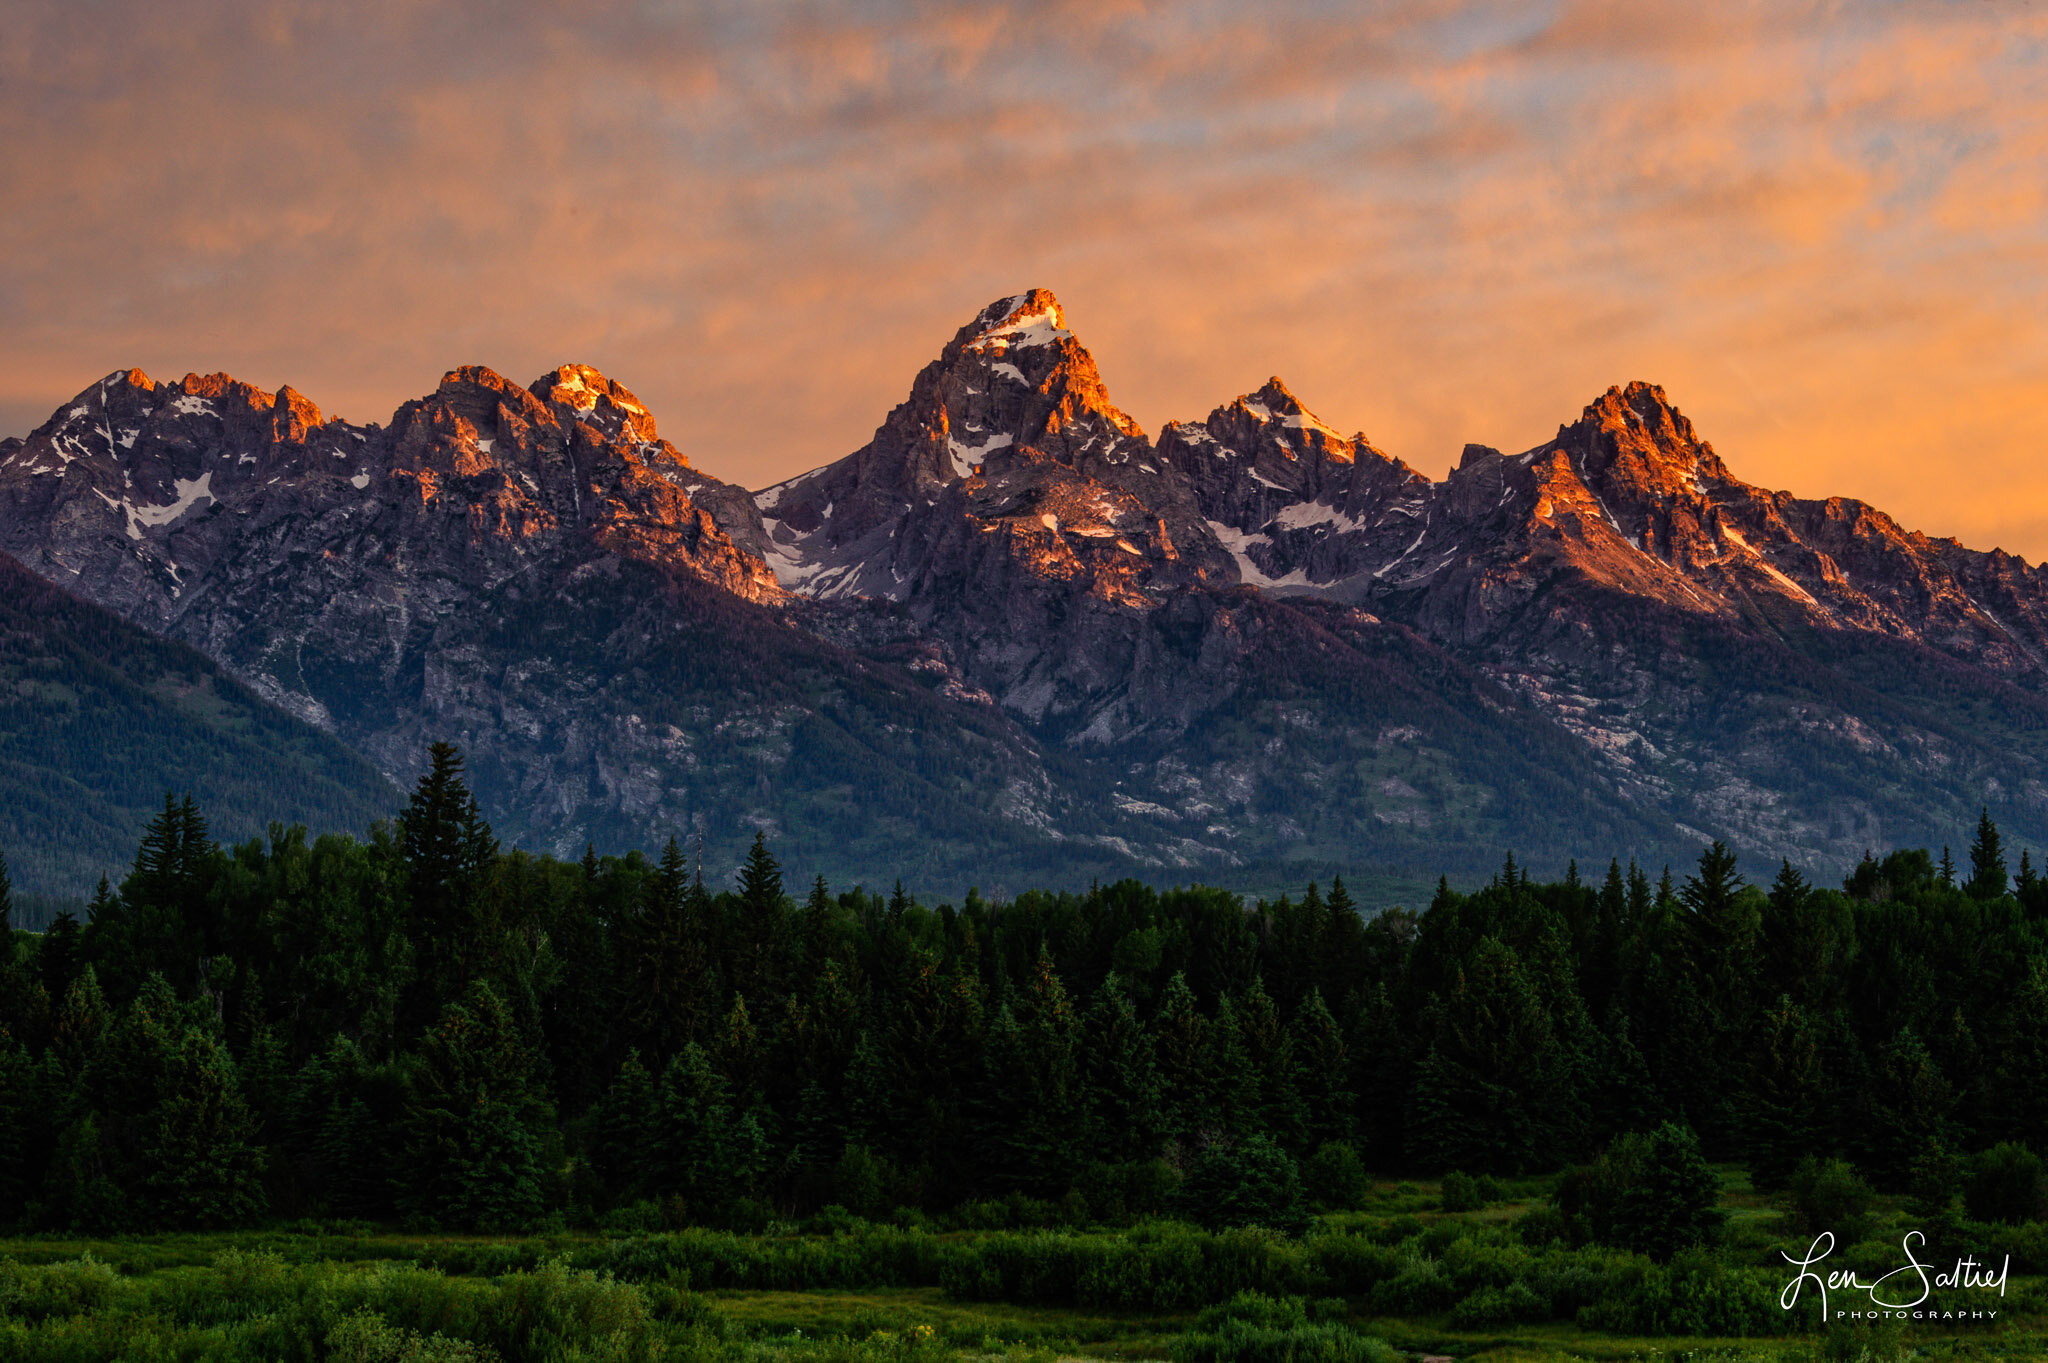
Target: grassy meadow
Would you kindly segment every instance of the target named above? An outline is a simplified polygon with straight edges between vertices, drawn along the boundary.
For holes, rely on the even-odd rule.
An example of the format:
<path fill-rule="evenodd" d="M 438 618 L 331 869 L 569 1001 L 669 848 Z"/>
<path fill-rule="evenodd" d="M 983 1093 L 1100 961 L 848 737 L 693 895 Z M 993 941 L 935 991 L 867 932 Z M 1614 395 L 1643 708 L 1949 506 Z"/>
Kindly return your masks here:
<path fill-rule="evenodd" d="M 2015 1270 L 2005 1292 L 1938 1292 L 1932 1304 L 1999 1309 L 1997 1322 L 1841 1322 L 1820 1328 L 1810 1294 L 1789 1314 L 1775 1300 L 1789 1275 L 1777 1252 L 1804 1241 L 1737 1168 L 1719 1168 L 1727 1226 L 1716 1249 L 1678 1256 L 1667 1266 L 1595 1245 L 1544 1242 L 1550 1180 L 1504 1181 L 1482 1207 L 1447 1213 L 1441 1184 L 1376 1183 L 1361 1210 L 1325 1216 L 1298 1239 L 1254 1228 L 1212 1233 L 1171 1222 L 1122 1227 L 994 1226 L 985 1207 L 974 1230 L 908 1212 L 890 1224 L 833 1214 L 752 1236 L 702 1230 L 562 1233 L 526 1238 L 404 1233 L 359 1223 L 300 1223 L 257 1232 L 93 1238 L 46 1236 L 0 1240 L 0 1360 L 336 1360 L 340 1363 L 682 1359 L 864 1361 L 1159 1359 L 1182 1363 L 1389 1363 L 1398 1359 L 1778 1360 L 2035 1359 L 2048 1357 L 2048 1291 L 2038 1275 L 2040 1227 L 2001 1230 L 1957 1222 L 1929 1230 L 1993 1263 L 2010 1252 Z M 1875 1276 L 1901 1264 L 1897 1237 L 1920 1224 L 1900 1206 L 1881 1198 L 1829 1265 Z"/>

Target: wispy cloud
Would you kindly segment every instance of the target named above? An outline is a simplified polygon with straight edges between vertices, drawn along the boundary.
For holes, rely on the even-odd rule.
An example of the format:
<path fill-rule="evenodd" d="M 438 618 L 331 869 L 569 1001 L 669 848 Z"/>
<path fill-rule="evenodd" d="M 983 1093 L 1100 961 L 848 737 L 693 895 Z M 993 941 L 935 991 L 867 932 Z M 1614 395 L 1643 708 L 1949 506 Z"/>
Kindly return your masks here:
<path fill-rule="evenodd" d="M 700 465 L 757 485 L 857 447 L 951 330 L 987 299 L 1034 284 L 1057 290 L 1119 399 L 1148 426 L 1202 412 L 1278 371 L 1327 418 L 1437 471 L 1465 440 L 1531 445 L 1612 381 L 1661 380 L 1744 477 L 1802 492 L 1863 495 L 1934 531 L 2048 556 L 2048 181 L 2048 12 L 2020 0 L 1696 5 L 1645 0 L 1374 4 L 926 3 L 278 4 L 26 0 L 0 52 L 0 429 L 21 430 L 116 363 L 168 374 L 220 367 L 269 386 L 288 381 L 351 418 L 378 419 L 457 362 L 484 361 L 523 379 L 567 358 L 596 363 L 639 391 Z"/>

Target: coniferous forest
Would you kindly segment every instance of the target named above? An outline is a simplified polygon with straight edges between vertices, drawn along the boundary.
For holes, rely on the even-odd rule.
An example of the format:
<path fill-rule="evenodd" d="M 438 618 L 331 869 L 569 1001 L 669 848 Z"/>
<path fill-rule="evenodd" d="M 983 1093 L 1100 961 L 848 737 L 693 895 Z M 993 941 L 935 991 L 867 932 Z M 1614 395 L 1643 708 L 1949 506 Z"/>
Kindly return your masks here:
<path fill-rule="evenodd" d="M 1787 866 L 1752 881 L 1718 843 L 1682 872 L 1618 866 L 1541 882 L 1511 860 L 1473 894 L 1441 887 L 1426 911 L 1359 916 L 1340 883 L 1249 906 L 1224 890 L 1117 885 L 930 906 L 892 892 L 800 883 L 759 840 L 732 887 L 703 884 L 682 844 L 566 862 L 500 847 L 464 784 L 460 756 L 443 744 L 399 819 L 359 840 L 275 827 L 266 841 L 217 846 L 192 801 L 167 799 L 118 887 L 103 881 L 83 923 L 66 914 L 41 935 L 9 934 L 0 1074 L 0 1223 L 101 1232 L 234 1227 L 305 1215 L 496 1231 L 597 1223 L 752 1228 L 837 1206 L 864 1215 L 993 1204 L 1045 1208 L 1076 1223 L 1184 1214 L 1285 1223 L 1375 1174 L 1516 1176 L 1559 1170 L 1631 1133 L 1676 1132 L 1706 1160 L 1746 1164 L 1760 1189 L 1783 1187 L 1805 1160 L 1846 1160 L 1880 1191 L 1958 1194 L 1993 1147 L 2019 1159 L 2048 1132 L 2048 889 L 2022 854 L 2015 879 L 1988 817 L 1963 869 L 1915 850 L 1863 862 L 1841 887 L 1811 885 Z"/>

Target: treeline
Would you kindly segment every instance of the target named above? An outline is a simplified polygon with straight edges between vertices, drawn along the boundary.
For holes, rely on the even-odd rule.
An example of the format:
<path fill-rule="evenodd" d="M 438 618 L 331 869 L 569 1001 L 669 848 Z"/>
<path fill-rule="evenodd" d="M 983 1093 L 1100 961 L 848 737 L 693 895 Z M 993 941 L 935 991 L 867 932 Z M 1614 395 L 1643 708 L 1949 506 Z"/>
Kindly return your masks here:
<path fill-rule="evenodd" d="M 1248 906 L 1220 889 L 1156 890 L 1134 883 L 934 907 L 863 889 L 789 888 L 759 839 L 731 890 L 705 886 L 682 846 L 566 862 L 497 845 L 450 749 L 440 745 L 402 816 L 360 840 L 284 828 L 235 848 L 216 846 L 193 802 L 167 800 L 118 889 L 103 882 L 83 922 L 64 914 L 41 936 L 8 931 L 0 968 L 0 1225 L 109 1231 L 316 1216 L 494 1228 L 605 1220 L 615 1225 L 754 1225 L 837 1205 L 866 1217 L 914 1206 L 996 1226 L 1037 1215 L 1107 1223 L 1160 1211 L 1270 1224 L 1299 1214 L 1301 1180 L 1326 1204 L 1354 1198 L 1363 1170 L 1516 1174 L 1558 1169 L 1625 1133 L 1688 1128 L 1709 1158 L 1747 1161 L 1765 1187 L 1781 1185 L 1805 1157 L 1849 1159 L 1881 1188 L 1953 1195 L 1969 1152 L 2048 1139 L 2048 896 L 2026 859 L 2010 884 L 1996 828 L 1983 820 L 1966 878 L 1918 850 L 1867 860 L 1836 891 L 1781 868 L 1768 887 L 1749 884 L 1717 843 L 1679 883 L 1630 867 L 1540 884 L 1512 862 L 1475 894 L 1440 887 L 1428 911 L 1359 916 L 1341 886 Z"/>

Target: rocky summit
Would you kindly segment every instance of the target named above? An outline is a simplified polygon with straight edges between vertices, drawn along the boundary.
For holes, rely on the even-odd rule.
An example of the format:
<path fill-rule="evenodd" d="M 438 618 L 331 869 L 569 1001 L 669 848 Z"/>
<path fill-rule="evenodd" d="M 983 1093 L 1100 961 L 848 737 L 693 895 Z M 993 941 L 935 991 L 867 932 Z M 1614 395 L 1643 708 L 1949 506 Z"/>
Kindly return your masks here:
<path fill-rule="evenodd" d="M 718 480 L 673 447 L 632 392 L 590 367 L 567 364 L 522 387 L 479 365 L 457 368 L 381 426 L 328 421 L 307 397 L 210 374 L 163 385 L 131 369 L 93 383 L 26 438 L 0 441 L 0 548 L 35 574 L 153 634 L 193 647 L 259 696 L 406 782 L 436 737 L 464 746 L 488 811 L 507 838 L 563 853 L 696 835 L 715 864 L 764 829 L 789 861 L 852 880 L 913 868 L 935 888 L 1135 873 L 1263 884 L 1326 868 L 1484 869 L 1503 856 L 1679 860 L 1718 837 L 1749 855 L 1836 874 L 1870 849 L 1961 840 L 1982 806 L 2023 842 L 2048 837 L 2048 577 L 2017 557 L 1917 535 L 1859 501 L 1805 500 L 1742 483 L 1657 386 L 1612 387 L 1541 445 L 1514 455 L 1472 444 L 1442 482 L 1321 421 L 1279 378 L 1151 438 L 1112 402 L 1057 298 L 1035 289 L 984 307 L 946 343 L 861 450 L 756 494 Z"/>

